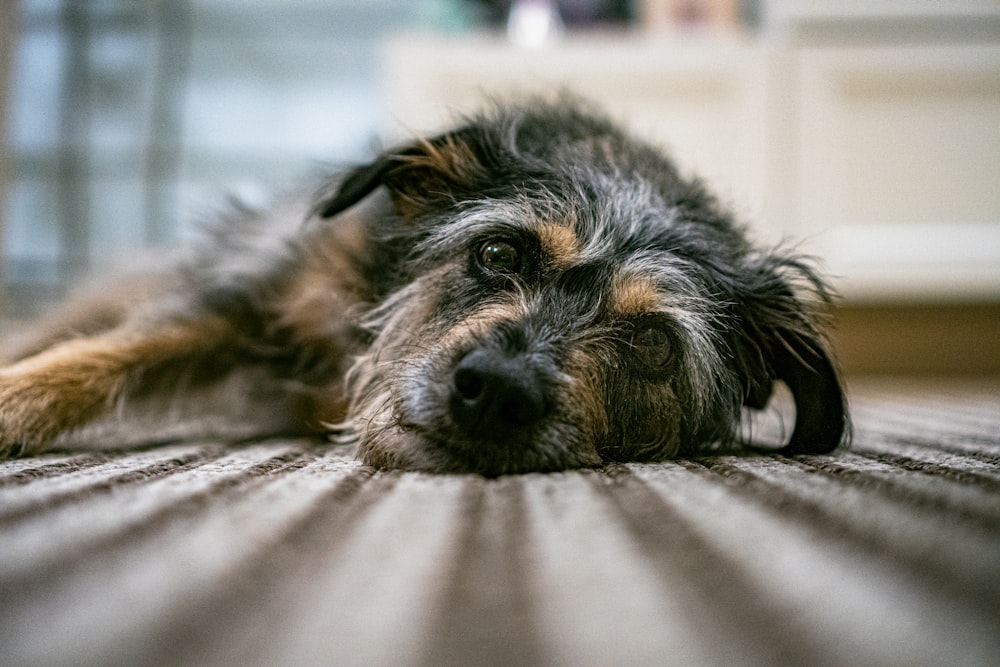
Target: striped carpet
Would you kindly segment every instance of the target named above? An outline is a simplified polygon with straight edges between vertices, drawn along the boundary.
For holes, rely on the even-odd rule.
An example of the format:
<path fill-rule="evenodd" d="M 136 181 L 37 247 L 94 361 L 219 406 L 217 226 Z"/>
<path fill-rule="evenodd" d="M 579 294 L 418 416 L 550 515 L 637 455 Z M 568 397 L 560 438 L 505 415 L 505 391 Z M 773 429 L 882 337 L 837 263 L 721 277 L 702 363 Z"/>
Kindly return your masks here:
<path fill-rule="evenodd" d="M 854 386 L 855 443 L 851 451 L 830 456 L 725 456 L 561 474 L 485 478 L 373 472 L 355 463 L 344 449 L 280 440 L 232 448 L 207 441 L 126 452 L 60 453 L 0 463 L 0 665 L 230 664 L 251 665 L 1000 665 L 1000 393 L 995 385 L 914 385 L 880 382 Z"/>

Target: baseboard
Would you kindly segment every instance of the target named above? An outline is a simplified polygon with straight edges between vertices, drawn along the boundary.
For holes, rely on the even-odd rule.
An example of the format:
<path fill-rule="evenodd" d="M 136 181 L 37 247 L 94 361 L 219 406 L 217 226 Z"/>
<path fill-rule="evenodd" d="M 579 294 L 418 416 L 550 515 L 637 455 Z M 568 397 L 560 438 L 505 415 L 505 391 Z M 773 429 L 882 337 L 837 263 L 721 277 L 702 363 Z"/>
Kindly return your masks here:
<path fill-rule="evenodd" d="M 844 304 L 835 311 L 836 325 L 833 341 L 842 365 L 848 375 L 876 374 L 921 375 L 1000 376 L 1000 303 L 944 304 Z"/>

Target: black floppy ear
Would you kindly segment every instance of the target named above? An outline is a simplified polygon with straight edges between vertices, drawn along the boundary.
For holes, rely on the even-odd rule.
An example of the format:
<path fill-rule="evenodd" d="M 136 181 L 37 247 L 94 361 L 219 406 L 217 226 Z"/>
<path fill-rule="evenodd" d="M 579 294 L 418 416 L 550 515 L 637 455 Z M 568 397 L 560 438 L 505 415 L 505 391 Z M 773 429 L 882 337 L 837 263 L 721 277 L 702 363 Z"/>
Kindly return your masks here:
<path fill-rule="evenodd" d="M 789 441 L 780 451 L 784 454 L 819 454 L 831 452 L 847 438 L 849 421 L 842 384 L 837 371 L 824 345 L 819 341 L 810 339 L 794 333 L 779 331 L 771 347 L 770 363 L 775 379 L 783 381 L 788 387 L 794 399 L 796 410 L 795 426 Z"/>
<path fill-rule="evenodd" d="M 780 451 L 784 454 L 816 454 L 829 453 L 849 437 L 849 418 L 842 382 L 823 335 L 822 324 L 813 304 L 796 296 L 789 282 L 770 266 L 768 276 L 742 305 L 742 312 L 737 319 L 741 323 L 736 359 L 744 381 L 744 405 L 756 409 L 765 408 L 776 381 L 783 381 L 791 392 L 796 408 L 795 426 L 789 441 Z M 829 301 L 828 292 L 820 279 L 801 261 L 770 258 L 787 274 L 792 272 L 799 279 L 800 289 L 826 305 Z"/>
<path fill-rule="evenodd" d="M 374 190 L 381 185 L 386 173 L 396 165 L 393 156 L 382 156 L 373 162 L 356 168 L 347 173 L 337 188 L 331 195 L 321 198 L 315 208 L 316 214 L 325 219 L 333 217 L 358 203 Z"/>
<path fill-rule="evenodd" d="M 388 187 L 397 212 L 406 217 L 416 215 L 442 197 L 453 196 L 459 190 L 473 191 L 483 183 L 485 169 L 475 127 L 470 126 L 429 139 L 425 139 L 397 150 L 385 153 L 369 164 L 358 167 L 347 173 L 337 188 L 331 195 L 320 198 L 314 210 L 321 218 L 330 218 L 358 203 L 381 185 Z"/>

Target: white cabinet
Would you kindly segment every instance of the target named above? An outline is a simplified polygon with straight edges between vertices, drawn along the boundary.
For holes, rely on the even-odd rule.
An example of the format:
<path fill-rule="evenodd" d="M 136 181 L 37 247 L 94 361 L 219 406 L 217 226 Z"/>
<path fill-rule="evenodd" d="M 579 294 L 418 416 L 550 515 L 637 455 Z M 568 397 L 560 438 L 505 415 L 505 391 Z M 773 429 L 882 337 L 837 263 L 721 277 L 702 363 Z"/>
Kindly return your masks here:
<path fill-rule="evenodd" d="M 801 49 L 796 58 L 797 107 L 794 200 L 791 222 L 793 232 L 816 236 L 815 246 L 842 277 L 847 294 L 876 298 L 884 294 L 914 297 L 979 297 L 1000 295 L 1000 47 L 905 47 Z"/>

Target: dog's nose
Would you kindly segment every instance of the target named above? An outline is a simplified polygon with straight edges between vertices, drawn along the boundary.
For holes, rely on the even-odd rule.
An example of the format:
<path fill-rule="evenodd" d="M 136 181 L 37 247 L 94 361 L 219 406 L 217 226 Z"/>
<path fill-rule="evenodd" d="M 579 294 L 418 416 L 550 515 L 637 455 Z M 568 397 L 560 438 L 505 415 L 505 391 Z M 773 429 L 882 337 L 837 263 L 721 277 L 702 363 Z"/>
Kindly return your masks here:
<path fill-rule="evenodd" d="M 477 348 L 461 359 L 454 372 L 451 411 L 454 422 L 469 435 L 477 438 L 494 439 L 508 435 L 513 431 L 536 422 L 549 411 L 549 401 L 538 373 L 523 357 L 506 355 L 500 352 Z"/>

